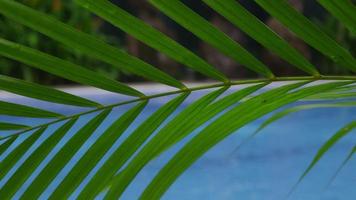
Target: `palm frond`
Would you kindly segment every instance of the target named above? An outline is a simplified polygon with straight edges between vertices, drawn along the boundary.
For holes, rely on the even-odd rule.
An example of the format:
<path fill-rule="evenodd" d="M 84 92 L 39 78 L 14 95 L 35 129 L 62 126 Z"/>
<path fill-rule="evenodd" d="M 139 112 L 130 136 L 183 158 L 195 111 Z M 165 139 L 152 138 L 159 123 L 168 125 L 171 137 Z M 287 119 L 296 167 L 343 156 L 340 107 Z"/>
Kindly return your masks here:
<path fill-rule="evenodd" d="M 97 107 L 101 106 L 99 103 L 77 96 L 52 88 L 29 82 L 2 75 L 0 75 L 0 89 L 8 92 L 28 97 L 45 101 L 69 105 L 85 107 Z"/>
<path fill-rule="evenodd" d="M 351 1 L 347 1 L 327 0 L 318 0 L 319 3 L 326 9 L 342 22 L 355 36 L 356 34 L 356 29 L 354 24 L 356 23 L 356 17 L 354 13 L 355 9 L 355 5 Z"/>
<path fill-rule="evenodd" d="M 3 187 L 1 188 L 0 193 L 4 198 L 11 197 L 16 192 L 39 165 L 42 161 L 60 140 L 74 124 L 77 119 L 72 119 L 66 123 L 58 129 L 39 146 L 26 160 L 19 168 L 11 177 Z"/>
<path fill-rule="evenodd" d="M 31 48 L 2 39 L 0 39 L 0 54 L 4 56 L 8 57 L 27 64 L 31 66 L 50 73 L 82 84 L 86 84 L 106 90 L 125 94 L 135 96 L 143 96 L 140 92 L 126 85 L 113 80 L 82 67 L 61 59 L 55 57 L 41 52 Z"/>
<path fill-rule="evenodd" d="M 170 76 L 142 61 L 134 57 L 129 55 L 118 49 L 108 45 L 102 41 L 94 37 L 79 31 L 74 28 L 40 12 L 34 10 L 15 2 L 8 0 L 0 2 L 1 9 L 0 13 L 14 20 L 46 35 L 70 47 L 81 51 L 89 55 L 97 58 L 114 66 L 119 67 L 133 73 L 144 77 L 148 79 L 153 80 L 177 87 L 184 87 L 181 83 Z"/>
<path fill-rule="evenodd" d="M 23 129 L 30 128 L 29 126 L 18 124 L 4 122 L 0 122 L 0 130 L 19 130 Z"/>
<path fill-rule="evenodd" d="M 150 0 L 149 2 L 155 6 L 168 16 L 188 30 L 204 41 L 208 43 L 226 55 L 250 69 L 268 78 L 273 78 L 274 76 L 270 69 L 266 66 L 260 61 L 251 54 L 239 44 L 233 40 L 202 17 L 193 11 L 179 0 L 166 1 L 162 0 Z M 179 10 L 179 12 L 175 11 Z"/>
<path fill-rule="evenodd" d="M 306 72 L 311 75 L 315 76 L 319 76 L 319 73 L 315 67 L 303 56 L 295 49 L 288 44 L 285 40 L 280 37 L 275 33 L 266 25 L 237 2 L 232 0 L 218 1 L 220 0 L 203 0 L 205 3 L 222 15 L 227 19 L 262 45 L 278 55 L 286 61 L 298 68 Z"/>
<path fill-rule="evenodd" d="M 42 118 L 57 118 L 62 116 L 61 114 L 45 110 L 28 106 L 2 101 L 0 101 L 0 114 L 4 115 L 17 116 L 23 117 Z"/>
<path fill-rule="evenodd" d="M 229 80 L 224 75 L 201 58 L 200 58 L 190 51 L 181 45 L 162 33 L 155 29 L 149 25 L 144 23 L 139 19 L 133 16 L 124 10 L 114 5 L 107 1 L 100 2 L 92 0 L 77 0 L 76 2 L 87 9 L 100 16 L 114 25 L 155 49 L 165 54 L 175 60 L 207 76 L 215 79 L 221 81 L 225 82 Z"/>
<path fill-rule="evenodd" d="M 118 199 L 144 167 L 160 155 L 182 141 L 183 145 L 163 167 L 141 194 L 141 199 L 159 199 L 181 174 L 213 147 L 244 126 L 266 115 L 281 109 L 264 122 L 254 135 L 273 122 L 292 113 L 310 109 L 348 107 L 355 106 L 355 76 L 331 76 L 320 74 L 319 70 L 296 49 L 239 3 L 232 0 L 203 0 L 204 3 L 270 51 L 310 76 L 276 77 L 270 68 L 242 46 L 179 0 L 149 0 L 153 6 L 199 38 L 238 63 L 264 77 L 250 80 L 232 80 L 202 58 L 145 22 L 108 1 L 78 0 L 72 1 L 95 14 L 161 53 L 201 74 L 218 82 L 190 88 L 171 75 L 87 33 L 81 31 L 54 18 L 15 1 L 0 0 L 0 14 L 47 36 L 52 39 L 86 55 L 109 64 L 117 68 L 176 89 L 165 92 L 150 95 L 131 86 L 68 61 L 11 41 L 5 38 L 0 38 L 0 55 L 74 82 L 111 92 L 131 96 L 128 100 L 107 105 L 67 92 L 0 74 L 0 89 L 7 92 L 63 106 L 85 107 L 87 110 L 65 115 L 50 107 L 41 108 L 5 99 L 0 100 L 0 115 L 38 120 L 36 125 L 0 120 L 0 181 L 4 181 L 0 189 L 0 199 L 11 199 L 18 195 L 20 199 L 38 199 L 56 179 L 59 183 L 48 199 L 67 199 L 77 191 L 78 199 L 93 199 L 105 191 L 105 199 Z M 255 0 L 255 2 L 305 42 L 352 73 L 356 71 L 356 61 L 352 54 L 284 0 Z M 355 33 L 355 17 L 351 1 L 317 1 L 352 32 Z M 350 123 L 333 136 L 319 151 L 298 182 L 312 169 L 330 148 L 354 128 L 355 122 Z M 138 125 L 138 119 L 153 100 L 162 97 L 170 97 L 167 103 L 161 106 Z M 72 161 L 75 156 L 98 131 L 98 135 L 76 162 Z M 71 162 L 72 166 L 64 179 L 57 179 L 58 174 Z M 284 107 L 300 100 L 305 101 L 303 106 Z M 205 96 L 193 97 L 195 91 L 206 91 Z M 343 167 L 355 153 L 354 149 L 344 162 Z M 126 111 L 119 110 L 125 105 L 132 106 Z M 32 175 L 34 180 L 27 186 L 26 182 Z M 108 117 L 115 114 L 113 122 L 108 122 Z M 278 83 L 278 87 L 267 87 L 272 83 Z M 113 109 L 118 109 L 121 114 L 117 116 Z M 108 158 L 98 165 L 106 154 Z M 78 192 L 78 187 L 84 183 L 83 187 Z M 18 193 L 24 186 L 26 191 Z M 89 120 L 79 123 L 84 118 Z M 111 148 L 113 153 L 107 155 Z"/>
<path fill-rule="evenodd" d="M 277 0 L 272 2 L 267 0 L 255 0 L 257 3 L 273 16 L 275 17 L 304 41 L 314 48 L 330 58 L 336 63 L 355 72 L 356 70 L 356 61 L 354 57 L 345 49 L 338 44 L 335 40 L 331 38 L 318 27 L 309 20 L 294 9 L 284 0 Z"/>
<path fill-rule="evenodd" d="M 1 161 L 0 166 L 1 171 L 0 172 L 0 179 L 2 179 L 13 166 L 23 155 L 36 141 L 43 133 L 47 127 L 43 127 L 32 134 L 27 138 L 20 143 L 22 144 L 19 145 L 13 150 Z M 14 139 L 16 137 L 15 135 Z M 10 139 L 9 139 L 10 141 L 12 140 Z"/>

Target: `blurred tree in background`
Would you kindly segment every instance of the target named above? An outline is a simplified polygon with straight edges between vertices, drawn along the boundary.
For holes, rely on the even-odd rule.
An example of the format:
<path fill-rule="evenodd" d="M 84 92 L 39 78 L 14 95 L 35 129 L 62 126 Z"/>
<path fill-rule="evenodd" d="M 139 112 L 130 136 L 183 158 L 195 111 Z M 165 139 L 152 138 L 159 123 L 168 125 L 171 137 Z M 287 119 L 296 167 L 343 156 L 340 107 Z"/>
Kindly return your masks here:
<path fill-rule="evenodd" d="M 179 79 L 190 80 L 200 80 L 202 77 L 142 43 L 107 23 L 103 23 L 101 19 L 92 15 L 69 0 L 17 0 L 33 8 L 52 15 L 61 21 L 71 25 L 87 33 L 94 35 L 115 46 L 121 48 L 131 54 L 175 76 Z M 193 51 L 231 78 L 256 78 L 255 74 L 218 52 L 207 44 L 203 43 L 191 33 L 175 23 L 154 8 L 145 0 L 111 0 L 116 4 L 166 34 Z M 139 78 L 122 72 L 109 65 L 83 55 L 78 52 L 50 39 L 19 24 L 4 18 L 0 15 L 0 36 L 15 42 L 23 44 L 89 68 L 93 70 L 109 75 L 113 78 L 123 81 L 143 81 Z M 290 76 L 303 74 L 297 70 L 264 48 L 200 1 L 182 0 L 187 5 L 254 54 L 273 70 L 279 76 L 286 75 Z M 305 44 L 276 20 L 272 18 L 251 0 L 240 0 L 241 4 L 285 39 L 316 65 L 323 74 L 341 74 L 347 75 L 347 71 L 333 64 L 333 62 Z M 356 51 L 356 36 L 352 35 L 338 20 L 331 16 L 318 4 L 314 1 L 288 0 L 292 5 L 315 22 L 341 45 L 348 49 L 355 57 Z M 44 84 L 66 84 L 70 82 L 28 67 L 23 64 L 8 59 L 0 58 L 0 73 Z"/>

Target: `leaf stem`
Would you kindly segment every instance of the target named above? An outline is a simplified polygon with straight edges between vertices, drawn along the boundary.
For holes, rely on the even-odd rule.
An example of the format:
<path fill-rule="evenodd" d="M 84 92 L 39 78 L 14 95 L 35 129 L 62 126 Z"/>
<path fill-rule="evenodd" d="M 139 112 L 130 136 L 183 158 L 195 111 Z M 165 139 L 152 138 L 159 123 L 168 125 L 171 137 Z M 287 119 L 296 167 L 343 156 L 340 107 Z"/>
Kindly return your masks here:
<path fill-rule="evenodd" d="M 257 83 L 270 82 L 294 81 L 303 81 L 311 80 L 309 81 L 326 80 L 356 80 L 356 76 L 321 76 L 317 77 L 309 76 L 301 76 L 297 77 L 276 77 L 272 79 L 268 79 L 264 78 L 262 79 L 240 80 L 233 81 L 222 83 L 217 83 L 188 88 L 168 92 L 146 96 L 145 96 L 131 100 L 116 103 L 104 106 L 100 106 L 95 109 L 83 112 L 72 115 L 61 117 L 48 123 L 42 124 L 24 129 L 23 130 L 8 136 L 0 138 L 0 140 L 3 140 L 13 136 L 25 133 L 42 127 L 47 126 L 66 120 L 80 117 L 80 116 L 100 111 L 106 109 L 110 109 L 116 107 L 133 103 L 145 100 L 148 100 L 161 97 L 166 96 L 187 92 L 191 92 L 201 90 L 221 87 L 228 86 L 240 85 Z"/>

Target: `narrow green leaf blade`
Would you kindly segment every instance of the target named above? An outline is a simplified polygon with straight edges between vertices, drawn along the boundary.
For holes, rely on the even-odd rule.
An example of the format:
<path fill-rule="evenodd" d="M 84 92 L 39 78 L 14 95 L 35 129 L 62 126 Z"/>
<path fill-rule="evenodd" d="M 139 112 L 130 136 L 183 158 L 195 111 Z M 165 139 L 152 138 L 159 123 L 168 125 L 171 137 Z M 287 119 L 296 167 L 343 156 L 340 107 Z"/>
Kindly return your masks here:
<path fill-rule="evenodd" d="M 137 58 L 126 53 L 114 47 L 108 45 L 95 37 L 77 30 L 75 28 L 65 24 L 49 16 L 11 0 L 0 0 L 0 13 L 7 17 L 44 34 L 51 38 L 60 42 L 68 46 L 68 47 L 76 49 L 84 53 L 120 68 L 148 79 L 156 81 L 175 87 L 184 88 L 184 85 L 172 77 Z"/>
<path fill-rule="evenodd" d="M 356 37 L 356 9 L 355 5 L 352 1 L 348 0 L 318 0 L 319 3 L 333 15 L 341 21 Z"/>
<path fill-rule="evenodd" d="M 154 158 L 158 154 L 177 142 L 185 136 L 180 133 L 185 133 L 184 130 L 190 127 L 189 124 L 193 123 L 196 118 L 203 110 L 207 106 L 219 96 L 226 91 L 227 87 L 225 87 L 209 93 L 191 104 L 176 116 L 153 137 L 132 160 L 125 169 L 125 173 L 122 177 L 116 194 L 119 195 L 114 197 L 110 196 L 105 198 L 110 198 L 114 199 L 118 198 L 136 175 L 142 168 L 147 163 Z"/>
<path fill-rule="evenodd" d="M 182 148 L 162 169 L 145 190 L 140 199 L 159 199 L 177 178 L 190 166 L 207 151 L 232 133 L 248 123 L 282 106 L 295 101 L 304 97 L 318 92 L 327 90 L 350 83 L 340 83 L 329 83 L 301 89 L 295 92 L 287 93 L 289 91 L 294 88 L 301 86 L 302 83 L 293 84 L 274 89 L 253 98 L 230 110 L 205 128 Z M 113 184 L 110 192 L 114 193 L 116 189 Z M 239 115 L 239 119 L 235 117 Z"/>
<path fill-rule="evenodd" d="M 209 99 L 211 95 L 217 96 L 213 92 L 195 102 L 184 110 L 156 135 L 143 148 L 126 167 L 123 172 L 114 178 L 112 182 L 114 186 L 112 187 L 118 189 L 114 192 L 108 194 L 107 198 L 116 198 L 116 195 L 121 195 L 124 190 L 132 181 L 141 169 L 150 161 L 164 151 L 188 135 L 194 130 L 199 127 L 216 115 L 237 102 L 246 96 L 259 89 L 266 84 L 260 84 L 258 85 L 251 86 L 229 95 L 211 104 L 212 100 Z M 197 106 L 203 106 L 195 111 L 191 109 Z M 208 98 L 209 102 L 205 102 Z M 183 120 L 187 118 L 187 122 Z M 203 102 L 205 105 L 201 105 Z M 180 114 L 183 117 L 179 117 Z"/>
<path fill-rule="evenodd" d="M 244 145 L 251 141 L 257 134 L 261 133 L 261 131 L 274 122 L 275 122 L 283 118 L 296 112 L 313 109 L 322 108 L 331 108 L 350 107 L 354 107 L 356 106 L 356 102 L 352 101 L 350 102 L 340 102 L 325 104 L 319 103 L 321 104 L 311 104 L 296 106 L 283 110 L 274 114 L 260 125 L 258 129 L 240 144 L 237 146 L 233 152 L 235 152 L 241 148 Z"/>
<path fill-rule="evenodd" d="M 220 51 L 231 58 L 250 69 L 266 77 L 270 78 L 274 77 L 273 73 L 261 62 L 257 59 L 240 45 L 234 41 L 229 37 L 206 20 L 197 14 L 178 0 L 172 0 L 168 1 L 164 0 L 150 0 L 149 2 L 155 6 L 168 16 L 188 30 Z"/>
<path fill-rule="evenodd" d="M 299 37 L 307 43 L 322 53 L 330 58 L 335 62 L 348 69 L 356 73 L 356 60 L 347 50 L 342 47 L 319 28 L 311 22 L 305 17 L 299 13 L 294 9 L 284 0 L 276 0 L 272 1 L 268 0 L 255 0 L 259 5 L 278 20 L 292 31 Z"/>
<path fill-rule="evenodd" d="M 336 178 L 339 174 L 341 171 L 351 159 L 356 153 L 356 146 L 353 147 L 353 148 L 341 164 L 336 171 L 328 183 L 327 182 L 326 188 L 328 188 Z"/>
<path fill-rule="evenodd" d="M 244 98 L 249 95 L 265 86 L 269 84 L 268 82 L 251 86 L 248 87 L 240 90 L 229 95 L 213 103 L 208 106 L 201 112 L 192 125 L 190 125 L 190 128 L 185 131 L 186 133 L 187 134 L 205 123 L 221 112 L 237 103 Z"/>
<path fill-rule="evenodd" d="M 28 97 L 51 102 L 70 105 L 85 107 L 96 107 L 100 106 L 100 104 L 84 98 L 77 96 L 58 90 L 48 87 L 33 83 L 28 82 L 10 77 L 2 75 L 0 75 L 0 90 L 7 91 L 16 94 Z"/>
<path fill-rule="evenodd" d="M 77 163 L 67 175 L 63 181 L 59 185 L 49 198 L 50 199 L 68 199 L 71 194 L 76 188 L 96 165 L 104 155 L 131 124 L 140 113 L 147 104 L 147 101 L 145 101 L 140 103 L 128 111 L 115 121 L 97 140 Z"/>
<path fill-rule="evenodd" d="M 43 142 L 40 145 L 26 160 L 16 171 L 0 190 L 0 196 L 4 199 L 11 199 L 13 196 L 24 183 L 27 179 L 45 158 L 54 147 L 73 125 L 77 119 L 72 119 L 66 123 L 57 130 Z"/>
<path fill-rule="evenodd" d="M 60 114 L 49 111 L 44 110 L 42 109 L 31 107 L 23 105 L 0 101 L 0 115 L 18 116 L 23 117 L 42 118 L 55 118 L 62 117 L 62 115 Z"/>
<path fill-rule="evenodd" d="M 107 1 L 85 0 L 76 0 L 75 2 L 101 17 L 112 24 L 133 36 L 142 42 L 159 51 L 163 53 L 173 59 L 203 74 L 207 76 L 224 82 L 228 81 L 226 77 L 220 72 L 205 61 L 175 41 L 151 26 L 145 23 L 141 20 L 135 17 L 124 10 Z"/>
<path fill-rule="evenodd" d="M 29 186 L 21 197 L 21 199 L 37 199 L 46 188 L 53 180 L 57 175 L 61 169 L 65 166 L 77 151 L 84 143 L 94 132 L 97 128 L 103 121 L 110 112 L 112 110 L 105 110 L 92 119 L 82 128 L 73 136 L 70 139 L 59 151 L 39 174 L 33 181 L 30 186 Z"/>
<path fill-rule="evenodd" d="M 276 113 L 269 118 L 261 124 L 261 126 L 256 130 L 255 134 L 263 129 L 272 123 L 288 115 L 292 114 L 296 112 L 313 109 L 322 108 L 329 108 L 348 107 L 354 107 L 356 106 L 356 102 L 335 102 L 337 103 L 323 104 L 312 104 L 297 106 L 292 107 Z"/>
<path fill-rule="evenodd" d="M 0 156 L 8 149 L 17 138 L 17 136 L 14 136 L 8 139 L 0 145 Z M 1 160 L 0 164 L 2 162 Z"/>
<path fill-rule="evenodd" d="M 305 99 L 308 100 L 332 100 L 341 99 L 352 98 L 356 98 L 356 92 L 337 92 L 329 91 L 331 92 L 327 92 L 314 95 L 307 98 Z"/>
<path fill-rule="evenodd" d="M 185 93 L 180 95 L 161 107 L 146 120 L 132 133 L 124 141 L 113 153 L 84 188 L 79 195 L 78 199 L 93 199 L 97 195 L 104 189 L 106 185 L 115 174 L 123 165 L 140 147 L 154 132 L 158 128 L 177 108 L 187 97 L 190 93 Z"/>
<path fill-rule="evenodd" d="M 29 126 L 18 124 L 4 122 L 0 122 L 0 130 L 20 130 L 24 129 L 29 128 Z"/>
<path fill-rule="evenodd" d="M 130 87 L 92 71 L 69 62 L 52 56 L 31 48 L 18 44 L 2 39 L 0 39 L 0 55 L 8 57 L 27 64 L 31 66 L 50 73 L 59 76 L 79 83 L 86 84 L 106 90 L 125 94 L 133 96 L 142 96 L 142 94 L 136 90 Z"/>
<path fill-rule="evenodd" d="M 20 144 L 0 163 L 0 180 L 6 175 L 17 162 L 26 152 L 37 140 L 40 137 L 47 127 L 42 127 L 34 133 L 33 133 Z M 13 137 L 16 138 L 16 137 L 17 136 Z"/>
<path fill-rule="evenodd" d="M 353 121 L 349 123 L 342 128 L 335 134 L 326 142 L 324 143 L 315 156 L 312 161 L 299 179 L 297 184 L 299 184 L 310 171 L 325 154 L 326 153 L 340 140 L 344 137 L 348 135 L 355 127 L 356 129 L 356 121 Z"/>
<path fill-rule="evenodd" d="M 286 61 L 298 68 L 314 76 L 319 76 L 319 72 L 317 70 L 305 57 L 269 28 L 265 24 L 252 14 L 248 11 L 235 0 L 203 0 L 205 3 L 223 16 L 262 45 L 278 55 Z"/>

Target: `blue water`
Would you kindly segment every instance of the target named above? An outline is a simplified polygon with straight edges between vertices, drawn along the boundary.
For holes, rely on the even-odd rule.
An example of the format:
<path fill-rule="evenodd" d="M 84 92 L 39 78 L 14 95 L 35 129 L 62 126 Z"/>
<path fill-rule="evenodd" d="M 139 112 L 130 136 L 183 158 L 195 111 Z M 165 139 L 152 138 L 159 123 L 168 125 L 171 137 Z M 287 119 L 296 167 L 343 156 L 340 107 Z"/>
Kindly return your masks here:
<path fill-rule="evenodd" d="M 288 192 L 306 168 L 321 145 L 346 123 L 356 119 L 356 108 L 338 108 L 336 109 L 318 109 L 300 112 L 289 116 L 269 126 L 253 140 L 235 152 L 235 148 L 246 138 L 256 130 L 266 116 L 242 128 L 212 149 L 200 159 L 181 176 L 162 198 L 168 200 L 195 200 L 199 199 L 214 200 L 256 199 L 273 200 L 284 199 Z M 289 199 L 305 199 L 350 200 L 356 198 L 356 158 L 351 159 L 332 184 L 326 190 L 325 187 L 336 170 L 356 142 L 356 135 L 354 131 L 342 140 L 320 161 L 292 195 Z M 124 194 L 123 199 L 127 200 L 136 199 L 160 168 L 187 140 L 186 139 L 146 166 Z M 114 110 L 105 121 L 82 147 L 42 195 L 40 199 L 46 199 L 82 155 L 108 125 L 132 106 L 123 106 Z M 70 199 L 74 199 L 83 186 L 110 154 L 134 128 L 169 99 L 166 97 L 153 100 L 125 133 L 102 159 L 97 167 L 91 173 Z M 38 168 L 16 195 L 14 199 L 18 199 L 38 173 L 68 139 L 72 135 L 85 123 L 95 115 L 91 114 L 81 118 Z M 14 98 L 12 101 L 29 105 L 36 105 L 40 103 L 45 108 L 51 108 L 64 114 L 75 113 L 82 110 L 74 107 L 65 107 L 53 104 L 45 104 L 41 102 L 25 98 Z M 46 132 L 22 158 L 4 179 L 0 181 L 0 187 L 8 180 L 16 169 L 36 147 L 61 124 L 50 127 Z M 0 116 L 1 121 L 14 121 L 31 125 L 40 123 L 47 120 L 22 119 L 13 117 Z M 89 97 L 106 103 L 116 102 L 124 97 L 112 96 L 93 96 Z M 24 134 L 19 139 L 4 155 L 0 156 L 1 160 L 29 134 Z M 178 109 L 181 110 L 191 101 L 202 95 L 202 93 L 195 93 Z"/>

